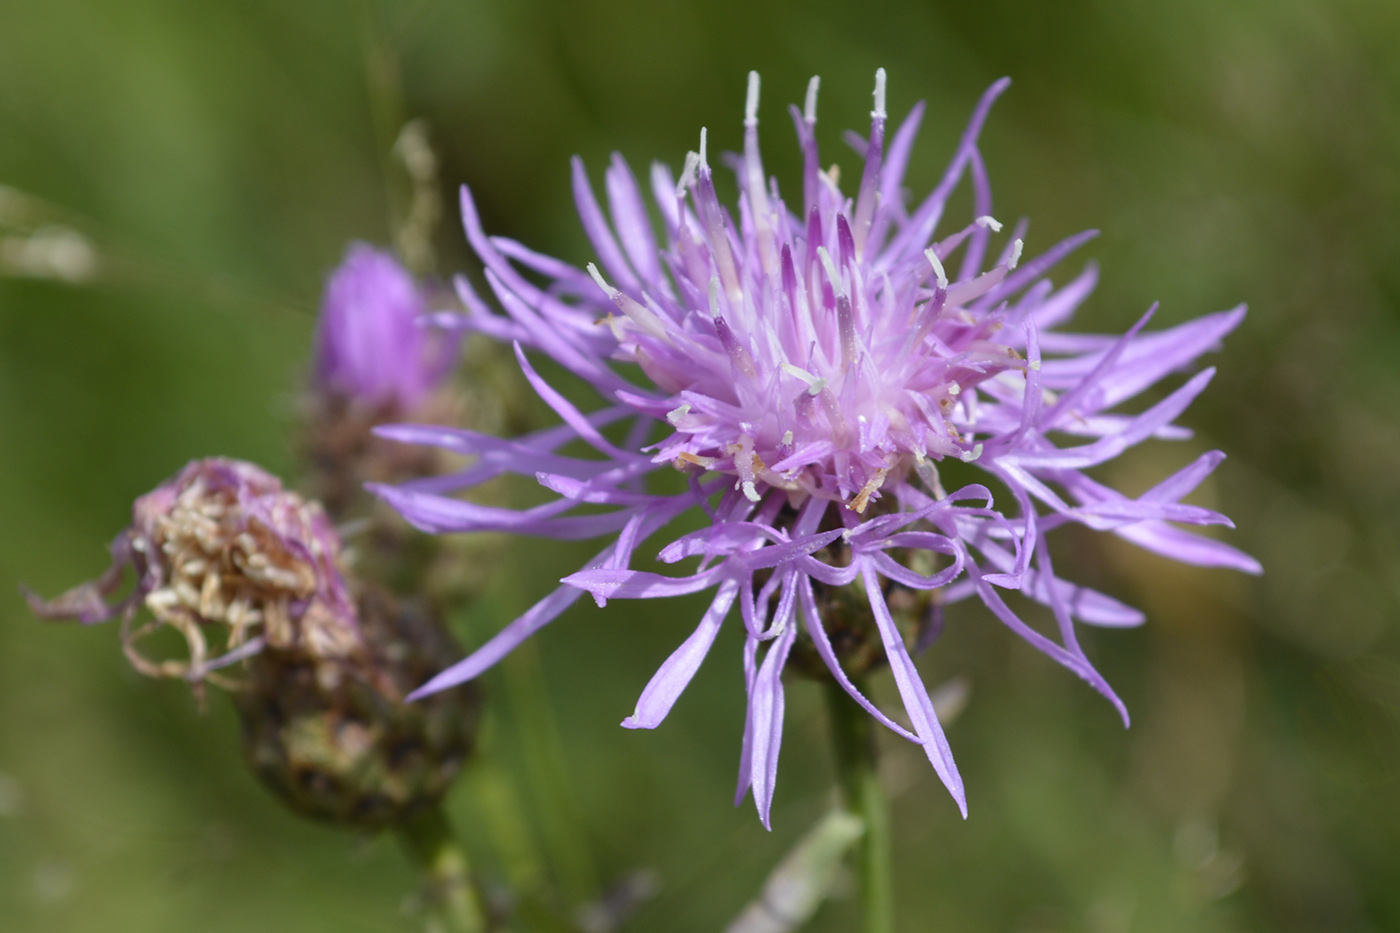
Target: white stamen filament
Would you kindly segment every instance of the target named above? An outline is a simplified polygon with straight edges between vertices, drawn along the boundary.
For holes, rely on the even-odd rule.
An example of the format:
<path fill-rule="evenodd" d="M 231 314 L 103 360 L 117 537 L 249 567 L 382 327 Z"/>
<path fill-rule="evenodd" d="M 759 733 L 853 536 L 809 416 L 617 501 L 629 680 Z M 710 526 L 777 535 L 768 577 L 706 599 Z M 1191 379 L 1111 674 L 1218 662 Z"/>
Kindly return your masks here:
<path fill-rule="evenodd" d="M 721 315 L 719 304 L 719 282 L 717 277 L 712 275 L 709 284 L 708 292 L 710 313 L 714 319 L 718 319 Z"/>
<path fill-rule="evenodd" d="M 828 379 L 817 377 L 795 365 L 783 361 L 779 367 L 788 374 L 806 383 L 808 395 L 816 396 L 826 387 Z"/>
<path fill-rule="evenodd" d="M 744 161 L 745 185 L 757 236 L 759 260 L 765 273 L 770 275 L 776 270 L 777 256 L 774 248 L 773 225 L 775 218 L 769 204 L 758 146 L 757 136 L 760 77 L 756 71 L 750 71 L 746 103 Z"/>
<path fill-rule="evenodd" d="M 1002 223 L 989 215 L 978 216 L 974 222 L 977 225 L 994 232 L 1000 232 L 1003 227 Z"/>
<path fill-rule="evenodd" d="M 825 246 L 819 246 L 817 250 L 820 259 L 827 273 L 837 297 L 845 297 L 845 292 L 842 282 L 842 278 Z"/>
<path fill-rule="evenodd" d="M 805 370 L 785 361 L 778 364 L 785 373 L 801 380 L 809 386 L 816 382 L 818 378 Z"/>
<path fill-rule="evenodd" d="M 587 270 L 591 277 L 628 319 L 651 335 L 670 341 L 670 337 L 661 319 L 649 308 L 607 284 L 594 263 L 588 263 Z M 620 331 L 615 325 L 615 320 L 604 319 L 612 329 L 615 335 L 619 335 Z"/>
<path fill-rule="evenodd" d="M 816 111 L 817 99 L 820 82 L 819 76 L 814 76 L 810 79 L 806 94 L 804 112 L 804 120 L 810 127 L 816 123 Z"/>
<path fill-rule="evenodd" d="M 883 120 L 887 118 L 886 105 L 886 70 L 882 67 L 877 69 L 875 77 L 874 102 L 874 108 L 871 114 L 872 118 L 878 120 Z"/>
<path fill-rule="evenodd" d="M 980 457 L 983 450 L 983 444 L 979 442 L 975 444 L 972 450 L 963 452 L 959 455 L 959 459 L 965 462 L 971 462 L 975 461 Z"/>
<path fill-rule="evenodd" d="M 590 262 L 586 268 L 588 273 L 609 298 L 613 298 L 617 294 L 617 290 L 612 287 L 604 280 L 595 264 Z"/>
<path fill-rule="evenodd" d="M 685 158 L 683 169 L 676 187 L 676 196 L 679 200 L 684 197 L 686 190 L 695 183 L 700 157 L 696 151 L 688 151 Z"/>
<path fill-rule="evenodd" d="M 925 250 L 925 255 L 932 267 L 939 288 L 946 289 L 949 283 L 945 270 L 934 249 L 931 247 Z"/>

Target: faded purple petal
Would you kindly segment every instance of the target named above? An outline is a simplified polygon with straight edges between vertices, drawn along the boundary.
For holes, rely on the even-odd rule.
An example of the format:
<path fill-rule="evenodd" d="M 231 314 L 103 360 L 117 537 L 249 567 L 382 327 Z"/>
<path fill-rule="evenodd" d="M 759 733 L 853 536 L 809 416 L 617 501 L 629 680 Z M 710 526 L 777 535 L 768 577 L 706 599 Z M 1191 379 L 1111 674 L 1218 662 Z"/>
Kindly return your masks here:
<path fill-rule="evenodd" d="M 654 728 L 660 724 L 693 677 L 717 636 L 719 628 L 737 593 L 738 583 L 730 579 L 721 584 L 715 598 L 695 631 L 663 664 L 647 685 L 639 699 L 633 714 L 625 719 L 622 724 L 625 728 Z"/>
<path fill-rule="evenodd" d="M 753 726 L 751 745 L 752 764 L 750 768 L 755 805 L 764 828 L 771 829 L 770 812 L 776 780 L 784 711 L 784 694 L 781 680 L 782 670 L 795 639 L 796 627 L 789 625 L 770 647 L 756 675 L 750 699 L 750 716 Z"/>
<path fill-rule="evenodd" d="M 904 645 L 902 636 L 885 603 L 874 567 L 867 565 L 863 574 L 870 603 L 899 692 L 926 754 L 938 775 L 951 794 L 965 819 L 968 813 L 963 783 L 926 688 Z"/>

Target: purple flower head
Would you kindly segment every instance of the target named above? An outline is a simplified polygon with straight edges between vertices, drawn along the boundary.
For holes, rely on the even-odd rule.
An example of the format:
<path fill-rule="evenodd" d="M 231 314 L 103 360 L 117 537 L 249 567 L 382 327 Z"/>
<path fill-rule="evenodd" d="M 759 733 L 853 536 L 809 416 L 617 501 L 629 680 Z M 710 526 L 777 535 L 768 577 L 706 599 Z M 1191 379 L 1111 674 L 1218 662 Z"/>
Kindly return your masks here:
<path fill-rule="evenodd" d="M 193 461 L 176 476 L 134 502 L 132 524 L 112 542 L 113 564 L 101 578 L 47 602 L 27 593 L 32 610 L 43 618 L 72 619 L 88 624 L 123 616 L 125 648 L 134 666 L 148 675 L 181 677 L 195 684 L 205 679 L 220 681 L 216 671 L 269 647 L 302 652 L 317 658 L 350 658 L 359 652 L 360 640 L 355 607 L 338 565 L 341 541 L 320 507 L 283 488 L 279 480 L 251 463 L 217 458 Z M 167 625 L 187 640 L 189 660 L 150 661 L 136 649 L 137 641 Z M 135 571 L 136 585 L 126 597 L 114 600 L 129 567 Z M 154 620 L 132 630 L 131 621 L 143 604 Z M 223 651 L 211 657 L 211 635 L 217 630 Z"/>
<path fill-rule="evenodd" d="M 741 196 L 733 213 L 717 201 L 704 133 L 677 180 L 659 164 L 649 178 L 663 228 L 659 244 L 637 182 L 620 155 L 605 171 L 606 216 L 578 159 L 573 166 L 576 204 L 599 261 L 585 271 L 483 232 L 469 192 L 462 198 L 466 231 L 506 316 L 495 315 L 461 279 L 462 327 L 513 342 L 523 373 L 564 424 L 508 441 L 467 431 L 411 426 L 382 428 L 382 435 L 476 456 L 476 463 L 458 474 L 376 490 L 413 524 L 429 532 L 504 531 L 553 539 L 607 537 L 609 543 L 584 567 L 475 653 L 418 691 L 426 694 L 476 676 L 588 591 L 599 602 L 716 590 L 698 628 L 660 667 L 623 726 L 650 729 L 661 722 L 691 679 L 735 603 L 746 631 L 747 715 L 738 796 L 751 789 L 762 821 L 768 823 L 782 730 L 784 666 L 801 631 L 844 690 L 880 723 L 921 747 L 965 814 L 964 788 L 931 702 L 891 610 L 891 591 L 940 591 L 943 603 L 978 597 L 1001 622 L 1125 709 L 1075 639 L 1075 622 L 1112 627 L 1138 625 L 1139 611 L 1058 577 L 1040 537 L 1061 524 L 1079 523 L 1188 563 L 1259 571 L 1248 555 L 1172 524 L 1230 524 L 1225 515 L 1181 502 L 1223 459 L 1212 452 L 1135 499 L 1124 496 L 1084 473 L 1145 439 L 1188 437 L 1174 422 L 1214 372 L 1204 369 L 1137 415 L 1111 411 L 1212 348 L 1243 319 L 1242 307 L 1159 332 L 1144 332 L 1151 311 L 1121 337 L 1058 332 L 1096 283 L 1092 266 L 1057 289 L 1045 274 L 1094 233 L 1078 234 L 1023 264 L 1024 223 L 993 248 L 998 233 L 977 133 L 1006 79 L 986 91 L 938 186 L 920 202 L 907 203 L 901 183 L 924 106 L 918 104 L 887 143 L 884 70 L 877 73 L 870 135 L 856 140 L 865 158 L 854 200 L 841 193 L 836 170 L 821 170 L 815 137 L 817 80 L 811 81 L 804 110 L 790 110 L 805 161 L 800 212 L 790 209 L 761 167 L 757 136 L 758 77 L 750 74 L 743 154 L 732 159 Z M 907 728 L 876 707 L 852 681 L 823 621 L 825 595 L 857 592 L 878 634 L 907 714 Z M 485 506 L 449 496 L 505 472 L 533 475 L 558 498 L 522 512 Z M 634 550 L 673 519 L 696 508 L 711 522 L 659 549 L 663 563 L 699 558 L 694 573 L 670 576 L 629 569 Z M 605 404 L 585 414 L 542 379 L 526 352 L 541 354 L 595 386 Z M 948 196 L 965 176 L 971 180 L 975 220 L 936 237 Z M 1058 640 L 1031 629 L 1002 597 L 1010 589 L 1049 608 L 1058 624 Z M 969 464 L 1009 491 L 1009 502 L 977 482 L 947 492 L 938 468 L 951 460 Z M 677 495 L 648 491 L 647 474 L 672 468 L 685 474 L 687 489 Z M 575 440 L 593 449 L 592 458 L 558 453 Z"/>
<path fill-rule="evenodd" d="M 316 336 L 314 383 L 321 389 L 371 407 L 391 407 L 404 414 L 412 411 L 448 375 L 455 353 L 456 341 L 444 341 L 423 326 L 428 307 L 423 292 L 410 274 L 393 256 L 362 243 L 354 243 L 326 285 Z"/>

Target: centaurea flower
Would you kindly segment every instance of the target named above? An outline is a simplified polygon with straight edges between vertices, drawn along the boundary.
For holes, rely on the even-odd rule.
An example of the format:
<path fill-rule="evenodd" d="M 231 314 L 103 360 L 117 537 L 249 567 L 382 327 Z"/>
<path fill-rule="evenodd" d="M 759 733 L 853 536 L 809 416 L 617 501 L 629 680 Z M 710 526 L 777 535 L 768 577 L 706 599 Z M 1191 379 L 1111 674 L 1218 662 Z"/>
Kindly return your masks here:
<path fill-rule="evenodd" d="M 964 787 L 938 719 L 889 604 L 892 591 L 937 592 L 944 603 L 977 596 L 1001 622 L 1127 711 L 1078 645 L 1074 622 L 1121 628 L 1144 621 L 1137 609 L 1058 577 L 1040 537 L 1062 524 L 1085 524 L 1183 562 L 1258 572 L 1257 562 L 1231 547 L 1168 524 L 1231 524 L 1221 513 L 1181 502 L 1224 458 L 1212 451 L 1134 499 L 1085 473 L 1145 439 L 1187 437 L 1173 421 L 1212 379 L 1206 368 L 1137 415 L 1111 410 L 1191 363 L 1242 321 L 1243 306 L 1158 332 L 1144 332 L 1151 310 L 1121 337 L 1058 332 L 1096 284 L 1092 266 L 1058 289 L 1044 276 L 1094 232 L 1080 233 L 1023 264 L 1024 221 L 986 262 L 998 224 L 976 137 L 1005 79 L 985 92 L 940 182 L 926 199 L 907 207 L 901 184 L 924 107 L 918 104 L 886 143 L 885 73 L 877 72 L 870 134 L 854 201 L 840 192 L 836 169 L 821 170 L 815 136 L 817 79 L 811 80 L 804 109 L 790 108 L 804 160 L 801 212 L 790 210 L 761 166 L 757 136 L 758 77 L 750 74 L 742 156 L 733 160 L 740 193 L 736 215 L 717 200 L 704 129 L 679 178 L 654 165 L 649 179 L 663 228 L 660 245 L 635 178 L 619 154 L 604 173 L 609 214 L 604 214 L 579 159 L 573 162 L 575 201 L 599 262 L 585 271 L 483 231 L 470 192 L 461 194 L 465 228 L 505 317 L 492 312 L 462 277 L 456 282 L 466 313 L 459 326 L 512 343 L 526 378 L 564 424 L 509 440 L 467 431 L 408 425 L 379 429 L 383 436 L 476 456 L 475 464 L 453 475 L 375 490 L 428 533 L 498 531 L 552 539 L 611 538 L 591 561 L 467 658 L 418 690 L 419 696 L 474 678 L 588 592 L 602 605 L 610 598 L 646 599 L 716 590 L 698 626 L 649 681 L 625 727 L 657 727 L 690 681 L 736 602 L 746 631 L 744 666 L 749 699 L 737 797 L 750 791 L 767 826 L 782 733 L 784 666 L 800 637 L 807 638 L 839 685 L 878 722 L 921 747 L 965 815 Z M 833 646 L 822 608 L 839 588 L 851 588 L 868 608 L 911 725 L 907 729 L 862 695 Z M 523 511 L 484 506 L 450 496 L 503 473 L 533 475 L 558 498 Z M 678 516 L 697 508 L 711 522 L 659 549 L 664 563 L 699 557 L 696 572 L 674 577 L 629 568 L 635 549 Z M 543 379 L 526 351 L 542 355 L 595 387 L 605 405 L 585 414 Z M 937 465 L 950 459 L 970 464 L 1010 491 L 1008 509 L 981 483 L 944 491 Z M 960 230 L 935 238 L 949 196 L 963 177 L 971 179 L 975 218 Z M 1001 596 L 1006 589 L 1048 606 L 1058 625 L 1058 641 L 1026 625 Z M 686 474 L 684 493 L 649 492 L 646 476 L 672 467 Z M 591 458 L 558 453 L 579 440 L 598 454 Z"/>

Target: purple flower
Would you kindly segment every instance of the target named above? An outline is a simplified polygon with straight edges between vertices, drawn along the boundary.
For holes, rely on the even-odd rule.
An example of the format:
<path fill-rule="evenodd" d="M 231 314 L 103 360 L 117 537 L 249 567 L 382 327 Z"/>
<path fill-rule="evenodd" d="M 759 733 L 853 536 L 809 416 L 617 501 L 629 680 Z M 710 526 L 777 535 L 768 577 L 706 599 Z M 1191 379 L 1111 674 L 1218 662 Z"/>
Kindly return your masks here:
<path fill-rule="evenodd" d="M 338 564 L 341 541 L 320 507 L 283 488 L 279 480 L 251 463 L 219 458 L 192 461 L 179 474 L 134 502 L 132 524 L 112 542 L 113 564 L 101 578 L 47 602 L 26 591 L 33 612 L 47 619 L 73 619 L 88 624 L 124 617 L 123 641 L 132 664 L 148 675 L 221 682 L 217 671 L 267 648 L 298 649 L 320 658 L 350 658 L 361 651 L 355 607 Z M 167 625 L 183 635 L 189 649 L 188 660 L 150 660 L 136 649 L 137 641 Z M 136 574 L 135 588 L 121 600 L 110 599 L 121 587 L 128 567 Z M 133 630 L 130 622 L 143 603 L 155 620 Z"/>
<path fill-rule="evenodd" d="M 418 284 L 393 256 L 362 243 L 354 243 L 327 283 L 316 335 L 314 382 L 320 389 L 372 407 L 392 407 L 404 414 L 412 411 L 447 376 L 455 356 L 455 341 L 444 341 L 424 328 L 422 318 L 428 311 L 426 299 Z"/>
<path fill-rule="evenodd" d="M 1243 306 L 1159 332 L 1144 332 L 1150 311 L 1122 337 L 1058 332 L 1096 283 L 1092 266 L 1058 289 L 1044 276 L 1052 266 L 1095 234 L 1080 233 L 1021 265 L 1024 223 L 985 261 L 998 232 L 977 133 L 1006 79 L 986 91 L 938 187 L 910 207 L 900 186 L 924 106 L 917 105 L 886 146 L 885 74 L 877 72 L 870 136 L 854 139 L 866 157 L 854 201 L 841 194 L 835 170 L 821 171 L 815 138 L 816 78 L 792 116 L 805 161 L 801 213 L 791 212 L 760 164 L 757 130 L 758 77 L 750 74 L 743 155 L 731 159 L 741 193 L 736 214 L 717 201 L 703 131 L 678 180 L 657 164 L 650 179 L 664 234 L 659 246 L 637 182 L 620 155 L 605 171 L 606 217 L 578 160 L 572 166 L 577 207 L 600 264 L 584 271 L 483 231 L 468 191 L 462 197 L 466 231 L 506 316 L 495 315 L 461 278 L 462 327 L 512 342 L 525 377 L 564 423 L 511 441 L 466 431 L 418 426 L 383 427 L 382 435 L 477 457 L 458 474 L 375 490 L 420 529 L 431 532 L 495 531 L 557 539 L 610 538 L 587 565 L 466 659 L 420 689 L 420 695 L 474 678 L 588 591 L 599 603 L 716 590 L 700 625 L 653 676 L 624 727 L 655 728 L 685 689 L 736 602 L 747 634 L 744 661 L 749 696 L 738 795 L 750 790 L 767 826 L 783 725 L 783 669 L 801 629 L 844 690 L 883 725 L 920 745 L 965 815 L 964 787 L 932 705 L 891 612 L 889 591 L 940 591 L 944 603 L 977 596 L 1002 623 L 1126 710 L 1077 643 L 1074 622 L 1119 628 L 1143 621 L 1138 610 L 1056 576 L 1041 536 L 1062 524 L 1083 524 L 1184 562 L 1259 572 L 1257 562 L 1233 548 L 1176 526 L 1231 523 L 1220 513 L 1181 502 L 1224 457 L 1212 452 L 1133 499 L 1085 475 L 1141 440 L 1190 436 L 1172 422 L 1207 385 L 1214 370 L 1201 371 L 1137 415 L 1111 410 L 1191 363 L 1241 322 Z M 872 616 L 912 728 L 892 720 L 853 685 L 822 621 L 822 597 L 840 588 L 859 594 Z M 533 475 L 558 498 L 521 512 L 449 497 L 505 472 Z M 634 550 L 673 519 L 698 508 L 711 522 L 660 549 L 662 562 L 700 558 L 695 572 L 675 577 L 629 569 Z M 527 348 L 594 385 L 604 406 L 585 414 L 539 376 Z M 971 178 L 975 220 L 940 239 L 934 237 L 950 193 L 964 176 Z M 1050 608 L 1058 625 L 1058 641 L 1029 628 L 1002 597 L 1009 589 Z M 1009 491 L 1009 503 L 979 483 L 946 491 L 938 467 L 951 461 L 969 464 Z M 685 474 L 685 492 L 661 493 L 645 485 L 649 473 L 674 469 Z M 576 440 L 593 449 L 593 458 L 559 453 Z"/>

